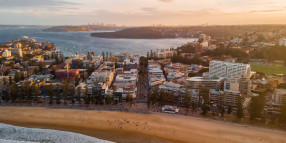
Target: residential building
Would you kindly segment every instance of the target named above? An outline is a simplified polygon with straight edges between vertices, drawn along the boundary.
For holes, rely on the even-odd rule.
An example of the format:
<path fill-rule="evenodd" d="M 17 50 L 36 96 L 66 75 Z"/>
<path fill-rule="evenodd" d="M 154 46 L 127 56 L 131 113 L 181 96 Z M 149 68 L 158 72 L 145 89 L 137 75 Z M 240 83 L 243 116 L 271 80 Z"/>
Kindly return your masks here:
<path fill-rule="evenodd" d="M 279 41 L 279 46 L 286 46 L 286 38 L 281 38 Z"/>
<path fill-rule="evenodd" d="M 4 50 L 3 55 L 3 57 L 8 58 L 6 57 L 11 57 L 12 56 L 11 51 L 8 50 Z"/>
<path fill-rule="evenodd" d="M 221 90 L 223 89 L 223 85 L 224 79 L 222 78 L 215 78 L 199 77 L 191 77 L 187 79 L 188 85 L 193 89 L 214 89 Z"/>
<path fill-rule="evenodd" d="M 242 97 L 247 98 L 251 95 L 251 80 L 247 77 L 241 77 L 239 80 L 239 90 L 242 96 Z"/>
<path fill-rule="evenodd" d="M 163 82 L 167 81 L 166 80 L 165 77 L 163 73 L 163 70 L 161 69 L 161 65 L 157 63 L 155 63 L 152 61 L 150 61 L 148 65 L 148 74 L 149 82 L 149 86 L 153 87 L 156 86 L 163 84 Z"/>
<path fill-rule="evenodd" d="M 79 70 L 77 69 L 72 69 L 68 70 L 64 69 L 60 69 L 56 71 L 55 74 L 57 79 L 62 79 L 60 80 L 64 79 L 69 78 L 74 78 L 79 76 Z"/>
<path fill-rule="evenodd" d="M 100 96 L 104 99 L 108 91 L 108 87 L 105 83 L 99 82 L 101 83 L 97 83 L 93 88 L 93 93 L 92 93 L 95 97 L 99 97 Z"/>
<path fill-rule="evenodd" d="M 14 48 L 21 49 L 22 48 L 22 44 L 19 42 L 14 44 Z"/>
<path fill-rule="evenodd" d="M 227 90 L 223 91 L 213 90 L 214 89 L 210 90 L 209 95 L 210 102 L 211 102 L 218 105 L 223 104 L 221 105 L 227 106 L 231 106 L 235 107 L 237 105 L 238 101 L 238 99 L 241 95 L 239 91 L 233 91 Z"/>
<path fill-rule="evenodd" d="M 106 85 L 110 87 L 115 75 L 114 76 L 114 72 L 108 71 L 97 71 L 93 72 L 90 76 L 87 81 L 89 83 L 97 83 L 101 82 L 106 84 Z"/>
<path fill-rule="evenodd" d="M 271 97 L 272 101 L 278 104 L 286 104 L 286 89 L 278 89 L 278 88 L 274 90 L 274 93 Z"/>
<path fill-rule="evenodd" d="M 11 48 L 7 49 L 12 52 L 10 53 L 13 55 L 19 55 L 21 58 L 23 56 L 22 51 L 22 49 L 20 48 Z"/>
<path fill-rule="evenodd" d="M 85 83 L 81 83 L 76 87 L 75 88 L 75 95 L 76 97 L 80 96 L 82 98 L 85 97 L 85 93 L 87 89 L 87 85 Z M 79 94 L 80 92 L 80 95 Z"/>
<path fill-rule="evenodd" d="M 216 61 L 214 60 L 210 62 L 209 71 L 209 77 L 225 77 L 223 78 L 236 77 L 243 76 L 250 77 L 251 68 L 249 64 L 235 63 L 220 61 Z"/>

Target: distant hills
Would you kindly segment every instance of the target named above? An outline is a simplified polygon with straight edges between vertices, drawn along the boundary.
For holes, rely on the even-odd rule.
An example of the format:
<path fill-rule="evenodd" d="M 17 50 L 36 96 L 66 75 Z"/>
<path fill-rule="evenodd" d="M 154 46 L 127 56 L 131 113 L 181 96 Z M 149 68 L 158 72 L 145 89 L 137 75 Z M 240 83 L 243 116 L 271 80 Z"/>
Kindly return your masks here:
<path fill-rule="evenodd" d="M 107 38 L 121 38 L 138 39 L 156 39 L 163 38 L 167 38 L 169 37 L 165 37 L 161 32 L 154 30 L 150 28 L 138 27 L 140 28 L 130 28 L 124 29 L 120 31 L 112 32 L 105 32 L 97 33 L 93 33 L 90 35 L 94 37 Z"/>
<path fill-rule="evenodd" d="M 90 35 L 94 37 L 107 38 L 118 38 L 135 39 L 155 39 L 174 38 L 191 38 L 194 36 L 192 35 L 186 35 L 186 33 L 178 32 L 171 30 L 163 29 L 155 27 L 139 27 L 135 28 L 127 28 L 119 31 L 111 32 L 107 32 L 93 33 Z"/>
<path fill-rule="evenodd" d="M 286 25 L 220 25 L 216 25 L 212 26 L 158 26 L 142 27 L 126 28 L 119 31 L 111 32 L 100 32 L 90 34 L 94 37 L 107 38 L 112 38 L 141 39 L 152 39 L 175 38 L 198 38 L 200 34 L 206 34 L 219 40 L 228 40 L 234 37 L 242 37 L 246 34 L 249 35 L 258 33 L 263 34 L 263 32 L 268 32 L 275 31 L 286 30 Z"/>
<path fill-rule="evenodd" d="M 113 25 L 83 25 L 79 26 L 53 26 L 42 30 L 48 32 L 67 32 L 90 31 L 98 31 L 90 34 L 94 37 L 105 38 L 111 38 L 118 39 L 122 38 L 129 39 L 153 39 L 176 38 L 198 38 L 200 34 L 205 34 L 209 35 L 217 40 L 228 40 L 234 37 L 244 37 L 244 35 L 260 35 L 264 32 L 278 31 L 285 30 L 286 32 L 286 25 L 224 25 L 202 26 L 159 26 L 137 27 L 120 27 Z M 101 31 L 109 31 L 107 32 L 99 32 Z M 109 32 L 113 30 L 115 32 Z"/>
<path fill-rule="evenodd" d="M 83 25 L 81 26 L 55 26 L 44 29 L 42 30 L 45 32 L 71 32 L 88 31 L 93 31 L 104 30 L 109 31 L 107 30 L 113 31 L 120 30 L 124 28 L 124 27 L 111 26 L 105 25 Z"/>

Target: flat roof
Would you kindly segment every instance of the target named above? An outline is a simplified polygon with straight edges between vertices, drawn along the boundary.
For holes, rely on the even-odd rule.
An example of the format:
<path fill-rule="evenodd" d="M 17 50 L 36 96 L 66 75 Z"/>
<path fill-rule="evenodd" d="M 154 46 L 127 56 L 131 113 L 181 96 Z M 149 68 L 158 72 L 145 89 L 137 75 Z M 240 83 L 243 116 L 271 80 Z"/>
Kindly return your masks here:
<path fill-rule="evenodd" d="M 216 82 L 223 80 L 223 78 L 211 78 L 197 77 L 190 77 L 192 78 L 188 78 L 187 81 L 218 81 Z"/>

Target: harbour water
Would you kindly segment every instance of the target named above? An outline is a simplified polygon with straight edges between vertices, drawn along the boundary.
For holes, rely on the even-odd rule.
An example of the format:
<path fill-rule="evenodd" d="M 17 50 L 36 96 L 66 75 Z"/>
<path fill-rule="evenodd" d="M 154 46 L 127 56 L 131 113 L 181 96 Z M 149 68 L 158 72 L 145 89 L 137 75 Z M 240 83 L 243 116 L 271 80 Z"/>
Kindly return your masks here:
<path fill-rule="evenodd" d="M 197 40 L 192 38 L 186 39 L 130 39 L 106 39 L 102 38 L 90 37 L 90 33 L 93 31 L 75 32 L 44 32 L 41 30 L 45 27 L 27 27 L 25 28 L 0 28 L 0 43 L 3 43 L 12 40 L 20 39 L 24 36 L 35 38 L 37 41 L 48 42 L 54 43 L 57 47 L 58 50 L 62 50 L 64 52 L 65 56 L 69 56 L 76 53 L 81 54 L 87 53 L 88 51 L 93 52 L 97 54 L 101 54 L 103 52 L 112 52 L 112 54 L 116 54 L 124 52 L 128 52 L 139 55 L 144 56 L 146 55 L 148 51 L 152 50 L 163 49 L 168 49 L 171 47 L 175 48 L 184 44 Z"/>

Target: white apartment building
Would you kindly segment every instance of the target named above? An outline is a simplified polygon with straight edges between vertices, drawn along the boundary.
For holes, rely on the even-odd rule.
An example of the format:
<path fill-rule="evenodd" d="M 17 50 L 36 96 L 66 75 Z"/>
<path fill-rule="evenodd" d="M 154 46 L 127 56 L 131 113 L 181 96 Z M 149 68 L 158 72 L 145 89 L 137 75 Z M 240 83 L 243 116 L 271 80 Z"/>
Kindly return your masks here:
<path fill-rule="evenodd" d="M 249 64 L 238 63 L 234 63 L 221 61 L 215 61 L 215 60 L 210 62 L 209 71 L 209 77 L 221 77 L 225 78 L 234 77 L 242 77 L 240 76 L 250 77 L 251 68 Z"/>
<path fill-rule="evenodd" d="M 210 89 L 209 96 L 210 101 L 216 104 L 220 104 L 220 103 L 226 106 L 230 105 L 231 106 L 236 106 L 238 102 L 238 99 L 241 95 L 239 91 L 233 91 L 227 90 L 223 91 L 211 90 Z"/>
<path fill-rule="evenodd" d="M 107 86 L 110 86 L 113 81 L 114 77 L 114 72 L 108 71 L 96 71 L 94 72 L 93 72 L 87 81 L 89 84 L 93 84 L 95 81 L 96 83 L 101 82 L 106 83 Z"/>
<path fill-rule="evenodd" d="M 3 57 L 11 57 L 11 51 L 7 50 L 6 49 L 3 53 Z"/>
<path fill-rule="evenodd" d="M 279 46 L 286 46 L 286 38 L 281 38 L 279 41 Z"/>

